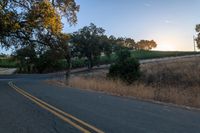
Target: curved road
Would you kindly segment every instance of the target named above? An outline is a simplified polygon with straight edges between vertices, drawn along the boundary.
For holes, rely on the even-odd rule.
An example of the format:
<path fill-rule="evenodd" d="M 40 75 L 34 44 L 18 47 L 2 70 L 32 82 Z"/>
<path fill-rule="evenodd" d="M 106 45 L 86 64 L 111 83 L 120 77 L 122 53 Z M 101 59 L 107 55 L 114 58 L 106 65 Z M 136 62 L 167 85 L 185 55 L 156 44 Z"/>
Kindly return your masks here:
<path fill-rule="evenodd" d="M 188 110 L 180 108 L 157 104 L 136 100 L 108 95 L 100 93 L 85 91 L 77 89 L 72 89 L 63 87 L 53 86 L 45 83 L 43 80 L 54 77 L 54 75 L 34 75 L 22 75 L 0 76 L 0 133 L 73 133 L 86 132 L 91 133 L 95 132 L 118 133 L 200 133 L 200 111 Z"/>

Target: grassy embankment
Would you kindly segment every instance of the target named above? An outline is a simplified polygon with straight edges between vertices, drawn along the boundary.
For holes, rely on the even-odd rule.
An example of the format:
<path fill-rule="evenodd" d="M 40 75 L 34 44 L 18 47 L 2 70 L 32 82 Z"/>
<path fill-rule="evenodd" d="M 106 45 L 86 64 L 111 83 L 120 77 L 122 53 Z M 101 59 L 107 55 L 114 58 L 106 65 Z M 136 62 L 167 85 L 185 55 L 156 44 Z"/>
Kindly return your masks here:
<path fill-rule="evenodd" d="M 182 52 L 172 51 L 174 52 L 168 51 L 132 51 L 132 56 L 136 58 L 141 60 L 144 59 L 151 59 L 156 58 L 171 57 L 178 56 L 191 55 L 198 54 L 195 52 Z M 116 57 L 116 56 L 117 55 L 113 54 L 109 57 L 111 58 L 105 57 L 107 56 L 102 56 L 99 61 L 98 64 L 101 65 L 105 64 L 109 64 L 115 61 Z M 72 61 L 72 68 L 79 68 L 87 66 L 84 61 L 84 59 L 77 59 Z M 97 64 L 96 62 L 95 64 Z"/>
<path fill-rule="evenodd" d="M 145 59 L 160 58 L 164 57 L 179 56 L 186 55 L 197 54 L 193 52 L 172 52 L 154 51 L 132 51 L 132 56 L 136 57 L 138 59 Z M 17 63 L 13 59 L 3 57 L 5 58 L 0 58 L 0 67 L 7 68 L 15 68 L 17 67 Z M 102 56 L 99 61 L 98 64 L 100 65 L 105 64 L 109 64 L 113 62 L 116 58 L 115 54 L 112 54 L 109 58 L 105 56 Z M 72 68 L 78 68 L 85 67 L 87 66 L 85 60 L 83 59 L 73 59 L 72 62 Z M 57 71 L 58 69 L 61 70 L 65 70 L 66 62 L 65 60 L 62 60 L 58 62 L 57 67 L 59 67 L 54 69 Z M 97 64 L 96 62 L 95 64 Z"/>
<path fill-rule="evenodd" d="M 15 62 L 12 58 L 6 57 L 0 57 L 0 67 L 3 68 L 16 68 L 17 64 L 16 66 L 16 60 Z"/>
<path fill-rule="evenodd" d="M 183 105 L 194 107 L 200 107 L 200 57 L 194 57 L 192 58 L 179 59 L 175 61 L 169 61 L 157 63 L 153 63 L 145 64 L 141 65 L 142 77 L 136 82 L 129 86 L 120 81 L 109 80 L 106 76 L 107 71 L 103 70 L 96 72 L 84 75 L 75 76 L 69 80 L 69 85 L 72 87 L 103 92 L 116 95 L 123 96 L 133 97 L 141 99 L 145 99 L 158 101 Z"/>

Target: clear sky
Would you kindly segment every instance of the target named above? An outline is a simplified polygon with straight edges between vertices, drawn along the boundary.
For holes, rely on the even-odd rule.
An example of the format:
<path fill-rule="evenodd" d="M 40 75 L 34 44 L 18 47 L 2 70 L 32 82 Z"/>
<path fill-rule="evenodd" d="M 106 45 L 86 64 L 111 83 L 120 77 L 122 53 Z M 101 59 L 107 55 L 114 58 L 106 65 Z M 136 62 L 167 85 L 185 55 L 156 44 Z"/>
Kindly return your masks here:
<path fill-rule="evenodd" d="M 117 37 L 131 37 L 137 41 L 141 39 L 154 39 L 158 44 L 157 49 L 162 50 L 173 50 L 184 51 L 193 50 L 193 36 L 195 33 L 195 25 L 200 23 L 200 11 L 199 13 L 200 5 L 200 0 L 76 0 L 77 3 L 80 4 L 80 11 L 78 14 L 78 23 L 76 26 L 72 27 L 65 26 L 65 32 L 71 32 L 75 31 L 84 26 L 92 22 L 98 26 L 103 27 L 106 31 L 106 35 L 113 35 Z"/>
<path fill-rule="evenodd" d="M 195 33 L 195 25 L 200 23 L 200 11 L 199 13 L 200 5 L 200 0 L 75 0 L 80 6 L 80 11 L 78 14 L 78 24 L 70 28 L 66 22 L 65 26 L 64 31 L 70 33 L 75 31 L 84 26 L 88 25 L 92 22 L 98 26 L 103 27 L 106 31 L 106 35 L 113 35 L 117 37 L 131 37 L 137 41 L 141 39 L 154 39 L 158 44 L 157 50 L 169 50 L 186 51 L 193 50 L 193 36 Z M 4 50 L 0 50 L 0 53 L 6 51 Z"/>

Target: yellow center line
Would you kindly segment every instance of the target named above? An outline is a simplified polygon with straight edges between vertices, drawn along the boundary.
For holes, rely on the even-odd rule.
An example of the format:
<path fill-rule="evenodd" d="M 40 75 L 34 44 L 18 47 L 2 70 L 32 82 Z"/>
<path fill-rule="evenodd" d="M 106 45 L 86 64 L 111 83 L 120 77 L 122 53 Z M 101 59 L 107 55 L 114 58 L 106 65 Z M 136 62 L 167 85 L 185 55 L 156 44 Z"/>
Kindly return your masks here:
<path fill-rule="evenodd" d="M 76 121 L 85 126 L 93 130 L 98 133 L 104 133 L 104 132 L 89 124 L 69 114 L 49 104 L 28 93 L 14 85 L 12 82 L 9 82 L 8 84 L 19 93 L 21 94 L 30 100 L 34 102 L 41 107 L 47 110 L 64 121 L 75 127 L 81 131 L 85 133 L 89 133 L 91 132 L 87 130 L 73 122 L 69 119 L 67 118 L 70 118 L 75 121 Z"/>

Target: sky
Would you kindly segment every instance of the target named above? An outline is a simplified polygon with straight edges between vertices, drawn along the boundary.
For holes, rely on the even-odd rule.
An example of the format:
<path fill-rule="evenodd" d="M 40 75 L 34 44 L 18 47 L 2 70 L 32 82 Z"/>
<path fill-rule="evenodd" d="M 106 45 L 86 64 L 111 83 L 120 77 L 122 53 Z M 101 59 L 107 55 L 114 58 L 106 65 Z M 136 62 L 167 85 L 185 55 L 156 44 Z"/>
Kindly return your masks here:
<path fill-rule="evenodd" d="M 117 37 L 130 37 L 137 41 L 144 39 L 151 40 L 151 39 L 155 40 L 158 44 L 157 50 L 165 50 L 174 51 L 172 50 L 181 51 L 190 51 L 194 50 L 193 41 L 193 35 L 195 35 L 195 28 L 196 24 L 200 24 L 200 11 L 199 13 L 200 5 L 200 0 L 75 0 L 80 6 L 80 11 L 78 14 L 78 21 L 77 25 L 70 27 L 66 24 L 64 30 L 66 32 L 72 32 L 78 30 L 84 26 L 88 25 L 92 22 L 98 26 L 103 27 L 106 31 L 106 35 L 113 35 Z"/>
<path fill-rule="evenodd" d="M 179 51 L 191 51 L 194 49 L 193 42 L 193 35 L 195 35 L 195 25 L 200 23 L 200 11 L 199 13 L 200 5 L 200 0 L 76 0 L 77 4 L 80 5 L 80 10 L 78 14 L 78 23 L 74 26 L 69 26 L 66 20 L 63 20 L 64 26 L 64 32 L 69 33 L 76 31 L 81 28 L 88 25 L 92 22 L 96 25 L 105 29 L 107 35 L 113 35 L 117 37 L 130 37 L 137 41 L 144 39 L 150 40 L 152 39 L 156 41 L 158 45 L 156 50 Z M 0 52 L 8 53 L 11 51 L 0 50 Z"/>

